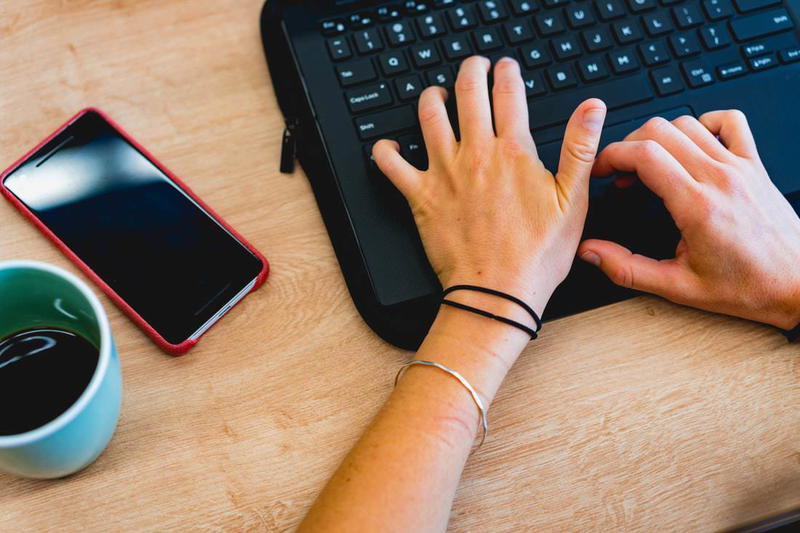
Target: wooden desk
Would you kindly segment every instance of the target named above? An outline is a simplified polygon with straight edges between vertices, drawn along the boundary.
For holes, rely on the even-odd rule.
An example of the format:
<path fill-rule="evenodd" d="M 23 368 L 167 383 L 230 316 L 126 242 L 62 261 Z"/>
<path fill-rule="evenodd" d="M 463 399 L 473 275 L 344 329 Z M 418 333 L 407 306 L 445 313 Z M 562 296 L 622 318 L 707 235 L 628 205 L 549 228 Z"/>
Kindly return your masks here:
<path fill-rule="evenodd" d="M 108 449 L 94 465 L 69 479 L 43 482 L 0 476 L 0 531 L 226 530 L 283 531 L 292 528 L 388 394 L 395 371 L 410 355 L 383 343 L 362 323 L 350 300 L 308 184 L 301 171 L 290 177 L 277 172 L 282 124 L 262 54 L 257 24 L 262 0 L 71 0 L 17 0 L 0 2 L 0 166 L 8 165 L 82 106 L 95 105 L 107 111 L 267 255 L 274 268 L 267 284 L 228 316 L 185 358 L 167 357 L 103 296 L 122 359 L 125 390 L 121 423 Z M 492 432 L 485 446 L 469 461 L 454 505 L 451 526 L 456 531 L 567 530 L 710 531 L 800 505 L 800 364 L 797 349 L 768 327 L 686 309 L 656 299 L 642 298 L 551 323 L 520 359 L 490 411 Z M 29 257 L 77 270 L 4 201 L 0 205 L 0 260 Z"/>

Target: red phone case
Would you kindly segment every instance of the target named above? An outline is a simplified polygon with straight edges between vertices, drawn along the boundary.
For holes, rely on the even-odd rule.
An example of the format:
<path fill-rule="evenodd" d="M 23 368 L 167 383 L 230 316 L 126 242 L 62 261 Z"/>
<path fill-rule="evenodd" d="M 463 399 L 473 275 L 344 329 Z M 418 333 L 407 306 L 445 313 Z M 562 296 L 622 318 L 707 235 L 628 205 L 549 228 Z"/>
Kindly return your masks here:
<path fill-rule="evenodd" d="M 232 234 L 260 260 L 263 266 L 251 291 L 255 290 L 262 285 L 268 276 L 269 264 L 265 257 L 219 216 L 146 149 L 137 142 L 104 112 L 96 108 L 89 107 L 81 110 L 7 169 L 0 174 L 0 193 L 29 220 L 96 284 L 100 287 L 108 297 L 166 352 L 172 355 L 182 355 L 193 347 L 199 339 L 185 341 L 179 344 L 172 344 L 165 339 L 130 306 L 19 200 L 4 186 L 5 178 L 38 150 L 86 112 L 96 112 L 107 121 L 129 142 L 141 152 L 216 220 Z"/>

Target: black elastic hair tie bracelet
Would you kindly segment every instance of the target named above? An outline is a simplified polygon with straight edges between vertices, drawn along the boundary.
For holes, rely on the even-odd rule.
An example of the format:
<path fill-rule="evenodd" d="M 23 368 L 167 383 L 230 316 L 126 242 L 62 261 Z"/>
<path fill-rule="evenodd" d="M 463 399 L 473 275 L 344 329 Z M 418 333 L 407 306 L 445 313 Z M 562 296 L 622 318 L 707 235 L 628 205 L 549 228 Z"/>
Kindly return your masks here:
<path fill-rule="evenodd" d="M 542 325 L 541 319 L 538 315 L 530 306 L 520 299 L 508 294 L 496 290 L 478 286 L 470 285 L 454 285 L 444 290 L 442 294 L 442 299 L 441 303 L 447 305 L 474 313 L 515 327 L 529 334 L 532 340 L 537 338 L 537 332 L 541 329 Z M 524 325 L 516 321 L 461 303 L 446 299 L 447 295 L 460 290 L 466 290 L 484 293 L 502 298 L 517 304 L 530 314 L 536 326 L 535 330 Z"/>

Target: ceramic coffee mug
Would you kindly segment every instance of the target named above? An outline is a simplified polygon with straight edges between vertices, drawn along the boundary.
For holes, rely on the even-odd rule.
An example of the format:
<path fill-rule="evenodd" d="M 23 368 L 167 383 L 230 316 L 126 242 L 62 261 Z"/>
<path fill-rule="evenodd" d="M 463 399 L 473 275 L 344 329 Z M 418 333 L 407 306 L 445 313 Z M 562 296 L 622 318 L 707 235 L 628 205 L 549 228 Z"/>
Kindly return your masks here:
<path fill-rule="evenodd" d="M 106 447 L 115 429 L 120 412 L 122 388 L 119 358 L 112 338 L 108 319 L 98 299 L 84 282 L 65 270 L 43 263 L 31 261 L 0 262 L 0 338 L 37 326 L 59 328 L 77 333 L 99 348 L 98 362 L 90 381 L 76 401 L 63 413 L 41 426 L 25 433 L 0 436 L 0 470 L 20 476 L 35 478 L 58 478 L 77 472 L 92 463 Z M 47 390 L 42 392 L 46 402 Z"/>

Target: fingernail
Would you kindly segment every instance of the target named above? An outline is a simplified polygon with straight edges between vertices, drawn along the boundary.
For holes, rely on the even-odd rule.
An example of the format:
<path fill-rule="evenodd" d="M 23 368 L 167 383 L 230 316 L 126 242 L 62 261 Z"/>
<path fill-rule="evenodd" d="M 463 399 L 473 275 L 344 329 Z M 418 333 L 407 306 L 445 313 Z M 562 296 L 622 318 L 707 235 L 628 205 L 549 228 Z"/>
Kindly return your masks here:
<path fill-rule="evenodd" d="M 499 63 L 516 63 L 516 61 L 512 58 L 507 56 L 503 56 L 505 57 L 500 58 L 498 62 Z"/>
<path fill-rule="evenodd" d="M 581 259 L 595 266 L 599 266 L 600 262 L 600 257 L 595 252 L 591 251 L 584 251 L 580 256 Z"/>
<path fill-rule="evenodd" d="M 605 110 L 601 108 L 591 108 L 584 112 L 583 119 L 584 126 L 588 131 L 596 132 L 600 131 L 602 128 L 605 116 Z"/>

